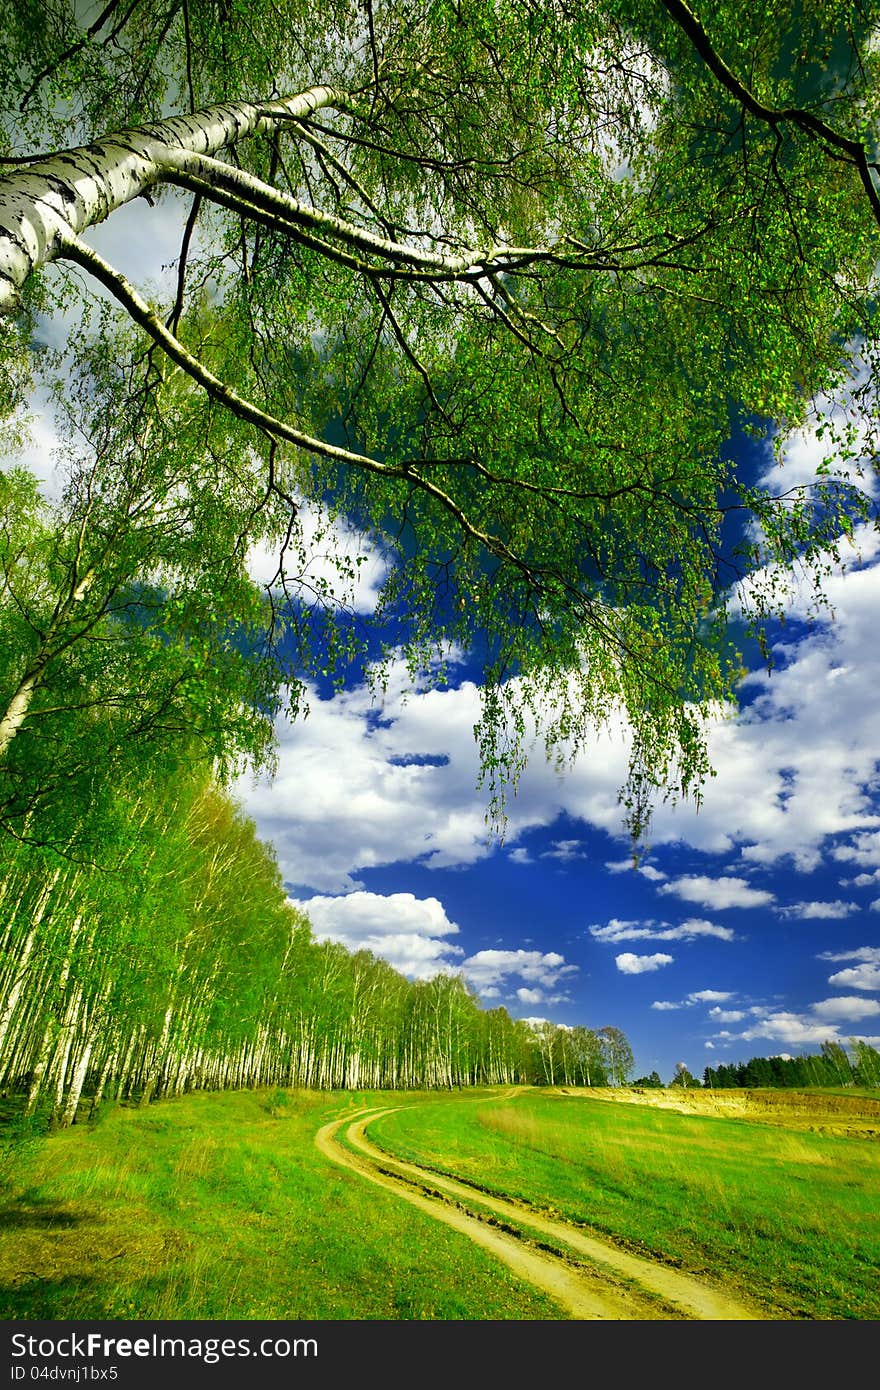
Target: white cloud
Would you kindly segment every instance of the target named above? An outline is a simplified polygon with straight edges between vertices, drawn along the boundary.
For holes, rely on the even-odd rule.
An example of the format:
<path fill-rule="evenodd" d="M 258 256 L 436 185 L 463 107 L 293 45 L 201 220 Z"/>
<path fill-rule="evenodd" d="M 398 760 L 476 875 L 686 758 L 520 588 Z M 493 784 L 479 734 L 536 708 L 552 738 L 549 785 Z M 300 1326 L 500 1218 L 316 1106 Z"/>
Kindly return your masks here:
<path fill-rule="evenodd" d="M 667 875 L 649 863 L 634 863 L 632 858 L 605 862 L 605 869 L 614 874 L 630 871 L 635 871 L 651 881 L 656 882 L 665 880 Z"/>
<path fill-rule="evenodd" d="M 837 1030 L 826 1023 L 808 1019 L 789 1011 L 783 1011 L 769 1015 L 737 1036 L 744 1041 L 753 1041 L 760 1039 L 778 1041 L 795 1046 L 820 1046 L 824 1041 L 837 1041 Z"/>
<path fill-rule="evenodd" d="M 517 847 L 508 853 L 508 858 L 509 862 L 520 865 L 530 864 L 534 862 L 533 858 L 525 848 L 521 847 Z"/>
<path fill-rule="evenodd" d="M 820 953 L 818 959 L 831 962 L 856 961 L 858 965 L 835 973 L 829 976 L 828 983 L 839 988 L 854 988 L 868 990 L 880 989 L 880 947 L 860 947 L 845 951 Z"/>
<path fill-rule="evenodd" d="M 880 882 L 880 868 L 879 868 L 870 873 L 861 873 L 850 879 L 840 879 L 841 886 L 854 886 L 863 887 L 872 885 Z"/>
<path fill-rule="evenodd" d="M 853 988 L 865 990 L 880 990 L 880 965 L 866 963 L 858 966 L 842 970 L 831 975 L 828 979 L 828 984 L 841 988 Z"/>
<path fill-rule="evenodd" d="M 837 846 L 832 850 L 832 857 L 838 861 L 855 863 L 866 866 L 880 866 L 880 832 L 876 831 L 857 833 L 850 843 Z M 875 875 L 866 875 L 862 876 L 864 882 L 874 881 Z"/>
<path fill-rule="evenodd" d="M 777 911 L 781 917 L 788 919 L 806 920 L 813 919 L 824 919 L 837 920 L 845 918 L 860 910 L 857 903 L 837 900 L 824 902 L 818 901 L 807 901 L 779 907 Z"/>
<path fill-rule="evenodd" d="M 545 1002 L 546 997 L 540 989 L 521 987 L 516 990 L 516 997 L 521 1003 L 528 1004 L 533 1004 Z"/>
<path fill-rule="evenodd" d="M 620 953 L 615 958 L 616 967 L 621 973 L 633 975 L 655 971 L 673 962 L 674 958 L 668 954 L 658 953 L 647 956 L 639 956 L 632 953 Z"/>
<path fill-rule="evenodd" d="M 793 489 L 809 487 L 819 479 L 819 468 L 830 462 L 834 478 L 845 478 L 869 494 L 876 495 L 877 483 L 872 465 L 876 448 L 874 440 L 875 424 L 857 407 L 852 407 L 855 390 L 863 392 L 872 380 L 872 368 L 860 353 L 858 343 L 847 344 L 850 357 L 850 373 L 842 391 L 834 396 L 820 394 L 811 401 L 808 421 L 804 426 L 778 438 L 776 453 L 768 446 L 768 465 L 760 481 L 762 486 L 775 495 L 790 494 Z M 848 456 L 843 459 L 841 442 L 845 436 Z"/>
<path fill-rule="evenodd" d="M 576 859 L 581 859 L 585 857 L 585 850 L 581 841 L 573 839 L 552 842 L 552 847 L 541 854 L 541 858 L 555 859 L 566 862 Z"/>
<path fill-rule="evenodd" d="M 567 963 L 562 955 L 556 952 L 496 949 L 484 949 L 466 958 L 461 964 L 462 973 L 476 989 L 482 993 L 486 987 L 506 984 L 510 976 L 525 980 L 527 987 L 551 989 L 568 976 L 577 973 L 578 967 Z M 542 993 L 534 1002 L 542 1002 L 547 996 Z"/>
<path fill-rule="evenodd" d="M 661 886 L 657 892 L 666 895 L 673 894 L 687 901 L 698 903 L 705 907 L 719 909 L 734 907 L 746 908 L 764 906 L 774 901 L 774 895 L 768 891 L 751 888 L 744 878 L 723 876 L 714 878 L 704 875 L 685 875 Z"/>
<path fill-rule="evenodd" d="M 738 1010 L 723 1010 L 719 1007 L 715 1007 L 709 1010 L 709 1016 L 720 1023 L 732 1023 L 739 1022 L 748 1016 L 746 1011 Z"/>
<path fill-rule="evenodd" d="M 476 765 L 472 727 L 479 713 L 478 693 L 470 682 L 451 692 L 427 691 L 404 698 L 405 672 L 396 666 L 385 699 L 374 699 L 364 685 L 323 701 L 312 693 L 308 719 L 279 723 L 278 773 L 273 781 L 263 778 L 249 786 L 244 778 L 237 789 L 260 834 L 274 843 L 285 881 L 324 892 L 342 892 L 359 887 L 358 869 L 419 860 L 433 866 L 472 864 L 489 852 L 483 806 L 476 792 Z"/>
<path fill-rule="evenodd" d="M 746 1044 L 761 1041 L 777 1042 L 792 1048 L 817 1050 L 824 1042 L 836 1042 L 846 1047 L 853 1036 L 875 1046 L 879 1040 L 864 1034 L 854 1035 L 851 1028 L 840 1029 L 833 1021 L 783 1010 L 768 1013 L 752 1026 L 735 1035 L 728 1030 L 722 1030 L 715 1036 L 735 1044 Z"/>
<path fill-rule="evenodd" d="M 856 996 L 841 996 L 810 1004 L 810 1011 L 825 1019 L 855 1020 L 874 1015 L 880 1015 L 880 1002 Z"/>
<path fill-rule="evenodd" d="M 818 955 L 817 959 L 833 962 L 837 962 L 849 960 L 855 960 L 880 964 L 880 947 L 870 947 L 853 948 L 837 952 L 823 952 Z"/>
<path fill-rule="evenodd" d="M 358 890 L 341 897 L 316 896 L 304 901 L 291 899 L 310 919 L 316 939 L 340 942 L 351 950 L 366 949 L 388 961 L 398 970 L 412 979 L 427 979 L 442 970 L 457 969 L 464 950 L 442 938 L 458 934 L 459 926 L 449 920 L 441 903 L 436 898 L 418 899 L 410 893 L 399 893 L 385 896 Z"/>
<path fill-rule="evenodd" d="M 377 547 L 340 519 L 326 516 L 312 504 L 299 499 L 297 515 L 299 539 L 294 538 L 284 556 L 264 543 L 252 547 L 247 556 L 248 573 L 256 583 L 279 590 L 283 583 L 288 595 L 307 604 L 312 603 L 316 591 L 320 591 L 326 600 L 360 613 L 372 612 L 375 608 L 380 588 L 388 572 L 388 560 Z"/>
<path fill-rule="evenodd" d="M 650 921 L 643 923 L 613 919 L 604 927 L 596 925 L 589 928 L 590 934 L 598 941 L 617 942 L 628 940 L 689 941 L 700 938 L 711 937 L 730 942 L 735 939 L 734 931 L 703 919 L 690 918 L 676 926 Z"/>
<path fill-rule="evenodd" d="M 693 1006 L 702 1003 L 729 1000 L 732 996 L 729 992 L 707 989 L 690 992 L 685 999 L 677 1002 L 665 1001 L 654 1001 L 650 1008 L 658 1010 L 675 1010 Z M 720 1010 L 716 1009 L 710 1010 L 710 1016 L 719 1014 Z"/>
<path fill-rule="evenodd" d="M 606 861 L 604 866 L 609 873 L 616 874 L 632 871 L 635 867 L 631 858 L 611 861 Z"/>

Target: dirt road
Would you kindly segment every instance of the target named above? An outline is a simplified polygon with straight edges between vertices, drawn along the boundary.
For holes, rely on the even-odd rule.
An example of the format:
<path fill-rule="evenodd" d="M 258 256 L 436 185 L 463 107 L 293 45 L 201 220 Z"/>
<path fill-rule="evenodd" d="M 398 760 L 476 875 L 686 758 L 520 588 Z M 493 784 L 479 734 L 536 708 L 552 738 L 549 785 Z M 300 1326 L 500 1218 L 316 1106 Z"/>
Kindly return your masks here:
<path fill-rule="evenodd" d="M 486 1194 L 472 1185 L 392 1157 L 372 1144 L 365 1133 L 370 1123 L 398 1106 L 350 1114 L 321 1128 L 314 1139 L 317 1147 L 328 1159 L 393 1192 L 437 1220 L 453 1227 L 509 1266 L 513 1272 L 556 1300 L 573 1320 L 762 1320 L 762 1313 L 687 1274 L 623 1251 L 562 1221 L 547 1219 L 517 1203 Z M 341 1143 L 337 1135 L 344 1129 L 346 1144 Z"/>

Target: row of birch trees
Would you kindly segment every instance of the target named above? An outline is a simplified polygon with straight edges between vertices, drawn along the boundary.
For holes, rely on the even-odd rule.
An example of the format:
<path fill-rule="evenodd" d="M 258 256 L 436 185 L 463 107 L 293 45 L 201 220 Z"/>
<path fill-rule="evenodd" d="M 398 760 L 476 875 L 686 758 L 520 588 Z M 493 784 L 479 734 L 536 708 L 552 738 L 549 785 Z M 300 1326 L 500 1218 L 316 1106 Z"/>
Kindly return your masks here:
<path fill-rule="evenodd" d="M 206 776 L 179 771 L 115 789 L 113 807 L 103 802 L 108 853 L 102 865 L 5 837 L 0 886 L 0 1089 L 19 1096 L 28 1114 L 64 1126 L 95 1111 L 102 1101 L 146 1102 L 188 1090 L 267 1086 L 321 1088 L 434 1088 L 507 1083 L 604 1084 L 609 1078 L 609 1030 L 570 1029 L 512 1019 L 504 1008 L 483 1009 L 459 973 L 443 973 L 415 983 L 369 952 L 315 939 L 306 917 L 287 900 L 275 857 L 231 798 Z"/>

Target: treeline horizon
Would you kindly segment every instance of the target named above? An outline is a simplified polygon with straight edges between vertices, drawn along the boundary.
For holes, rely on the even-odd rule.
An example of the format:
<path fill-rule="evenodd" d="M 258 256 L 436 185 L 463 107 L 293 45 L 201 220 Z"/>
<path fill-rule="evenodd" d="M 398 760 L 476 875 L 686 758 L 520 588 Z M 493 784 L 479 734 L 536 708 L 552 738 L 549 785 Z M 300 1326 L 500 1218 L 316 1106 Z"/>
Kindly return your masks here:
<path fill-rule="evenodd" d="M 772 1056 L 752 1057 L 747 1061 L 704 1068 L 703 1086 L 714 1089 L 764 1087 L 847 1086 L 880 1087 L 880 1052 L 865 1041 L 853 1039 L 851 1043 L 852 1055 L 840 1042 L 826 1041 L 821 1044 L 819 1053 L 802 1054 L 794 1057 Z"/>
<path fill-rule="evenodd" d="M 818 1053 L 806 1053 L 793 1057 L 777 1055 L 752 1057 L 747 1061 L 706 1066 L 701 1082 L 682 1064 L 677 1065 L 675 1075 L 665 1084 L 657 1071 L 632 1081 L 632 1087 L 649 1089 L 671 1087 L 717 1089 L 785 1088 L 856 1086 L 868 1088 L 880 1086 L 880 1051 L 862 1039 L 852 1039 L 850 1043 L 851 1053 L 839 1042 L 828 1040 L 822 1043 Z"/>

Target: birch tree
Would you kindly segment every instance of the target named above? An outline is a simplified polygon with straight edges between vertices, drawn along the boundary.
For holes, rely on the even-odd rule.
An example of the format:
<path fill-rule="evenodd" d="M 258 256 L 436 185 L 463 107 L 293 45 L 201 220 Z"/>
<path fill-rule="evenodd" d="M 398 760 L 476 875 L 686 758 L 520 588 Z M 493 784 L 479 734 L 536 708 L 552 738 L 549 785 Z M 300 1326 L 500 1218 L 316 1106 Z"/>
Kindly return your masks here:
<path fill-rule="evenodd" d="M 32 316 L 96 292 L 108 296 L 142 335 L 143 349 L 194 384 L 213 414 L 236 419 L 263 465 L 267 499 L 288 499 L 292 530 L 303 498 L 355 522 L 390 558 L 383 610 L 407 613 L 406 649 L 413 666 L 456 643 L 482 667 L 481 757 L 492 795 L 517 774 L 535 722 L 551 748 L 577 754 L 603 721 L 621 715 L 631 731 L 631 768 L 623 800 L 637 834 L 655 787 L 697 793 L 707 771 L 703 718 L 733 700 L 742 663 L 728 626 L 727 595 L 745 573 L 757 626 L 778 601 L 772 563 L 806 560 L 819 585 L 830 554 L 870 504 L 846 475 L 780 496 L 750 488 L 724 452 L 731 421 L 790 429 L 807 419 L 817 393 L 855 388 L 845 345 L 858 335 L 870 361 L 877 236 L 875 6 L 838 0 L 808 0 L 793 23 L 789 5 L 721 4 L 700 18 L 679 0 L 330 0 L 319 12 L 307 4 L 112 3 L 93 16 L 60 0 L 38 9 L 28 1 L 8 16 L 3 83 L 12 140 L 0 189 L 0 293 L 11 373 L 2 396 L 14 405 Z M 163 300 L 132 281 L 91 245 L 88 230 L 133 200 L 182 210 L 176 288 Z M 745 517 L 738 547 L 729 543 L 731 516 Z M 871 430 L 871 391 L 857 396 Z"/>

